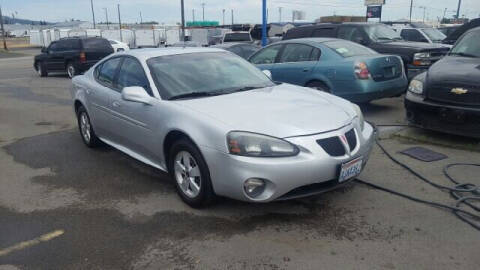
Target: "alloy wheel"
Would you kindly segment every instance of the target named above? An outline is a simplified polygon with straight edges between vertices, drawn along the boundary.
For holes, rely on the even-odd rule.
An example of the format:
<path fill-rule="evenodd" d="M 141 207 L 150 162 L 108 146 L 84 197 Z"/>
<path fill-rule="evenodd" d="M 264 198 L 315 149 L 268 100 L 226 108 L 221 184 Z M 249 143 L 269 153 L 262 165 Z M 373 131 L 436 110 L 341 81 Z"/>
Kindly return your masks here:
<path fill-rule="evenodd" d="M 80 116 L 80 127 L 81 133 L 85 142 L 89 143 L 91 139 L 91 127 L 90 122 L 88 116 L 85 112 L 82 112 Z"/>
<path fill-rule="evenodd" d="M 75 69 L 73 65 L 69 65 L 67 68 L 67 72 L 69 77 L 72 78 L 73 78 L 75 73 Z"/>
<path fill-rule="evenodd" d="M 175 179 L 178 185 L 182 191 L 185 195 L 191 198 L 195 198 L 199 195 L 202 183 L 202 179 L 199 166 L 196 160 L 191 154 L 186 151 L 181 151 L 175 156 L 174 165 L 174 171 Z"/>

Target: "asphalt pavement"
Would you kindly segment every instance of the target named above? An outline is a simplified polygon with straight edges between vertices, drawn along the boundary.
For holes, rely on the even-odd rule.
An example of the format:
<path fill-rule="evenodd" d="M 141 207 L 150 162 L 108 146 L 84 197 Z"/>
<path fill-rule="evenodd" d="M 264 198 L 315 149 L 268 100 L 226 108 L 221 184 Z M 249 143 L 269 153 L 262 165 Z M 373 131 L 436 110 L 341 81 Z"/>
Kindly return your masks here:
<path fill-rule="evenodd" d="M 479 269 L 480 232 L 455 217 L 451 212 L 412 202 L 354 182 L 333 192 L 305 199 L 254 205 L 222 198 L 212 207 L 202 210 L 191 209 L 180 200 L 168 175 L 133 159 L 110 147 L 87 149 L 81 141 L 71 106 L 70 92 L 71 82 L 63 73 L 41 79 L 32 68 L 32 50 L 24 57 L 0 59 L 0 270 L 7 269 Z M 398 159 L 440 184 L 451 185 L 442 173 L 443 165 L 454 162 L 480 162 L 479 141 L 402 127 L 381 128 L 382 144 Z M 455 205 L 448 194 L 422 182 L 417 178 L 389 160 L 379 149 L 375 148 L 361 179 L 425 199 Z M 378 124 L 405 124 L 402 97 L 376 101 L 362 107 L 367 119 Z M 446 155 L 448 159 L 429 163 L 421 162 L 397 153 L 412 146 L 423 146 Z M 461 181 L 478 182 L 480 169 L 456 168 L 451 173 Z"/>

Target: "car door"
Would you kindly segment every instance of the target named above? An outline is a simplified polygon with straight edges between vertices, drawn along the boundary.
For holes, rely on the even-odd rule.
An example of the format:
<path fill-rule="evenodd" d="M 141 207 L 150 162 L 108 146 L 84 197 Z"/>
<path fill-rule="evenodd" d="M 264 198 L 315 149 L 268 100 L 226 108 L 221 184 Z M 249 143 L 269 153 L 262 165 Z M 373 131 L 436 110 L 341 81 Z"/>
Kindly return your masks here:
<path fill-rule="evenodd" d="M 62 45 L 60 41 L 56 42 L 52 42 L 48 48 L 47 51 L 47 59 L 46 64 L 48 71 L 56 71 L 63 70 L 63 52 Z"/>
<path fill-rule="evenodd" d="M 309 45 L 305 44 L 289 43 L 291 44 L 286 44 L 279 57 L 279 59 L 272 72 L 272 77 L 274 81 L 284 82 L 303 86 L 307 83 L 307 79 L 314 69 L 317 64 L 320 50 Z"/>
<path fill-rule="evenodd" d="M 279 53 L 283 47 L 282 43 L 277 45 L 273 45 L 262 49 L 252 56 L 249 60 L 252 64 L 256 65 L 259 69 L 263 70 L 267 70 L 271 71 L 273 76 L 273 69 Z"/>
<path fill-rule="evenodd" d="M 86 91 L 91 111 L 90 116 L 92 123 L 98 136 L 104 139 L 111 141 L 115 141 L 114 126 L 112 122 L 115 116 L 112 111 L 111 101 L 113 95 L 118 94 L 117 90 L 114 86 L 114 81 L 121 63 L 122 59 L 121 57 L 115 57 L 107 60 L 96 67 L 94 73 L 95 80 L 92 84 L 93 88 Z"/>
<path fill-rule="evenodd" d="M 118 142 L 132 151 L 150 160 L 158 160 L 158 149 L 157 145 L 159 142 L 153 131 L 158 117 L 155 107 L 150 105 L 136 102 L 128 101 L 122 99 L 121 91 L 125 87 L 139 86 L 145 89 L 149 95 L 153 97 L 152 91 L 144 69 L 141 64 L 136 58 L 129 56 L 125 56 L 118 73 L 116 80 L 115 87 L 118 91 L 113 94 L 111 102 L 112 106 L 112 110 L 115 115 L 113 123 L 115 136 Z"/>

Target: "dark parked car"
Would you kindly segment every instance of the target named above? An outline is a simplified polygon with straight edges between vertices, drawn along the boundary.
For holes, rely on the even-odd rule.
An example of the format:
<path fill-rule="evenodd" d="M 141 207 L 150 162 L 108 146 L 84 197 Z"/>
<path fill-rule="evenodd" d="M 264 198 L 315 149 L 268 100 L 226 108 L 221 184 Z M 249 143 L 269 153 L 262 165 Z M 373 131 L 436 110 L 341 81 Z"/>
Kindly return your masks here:
<path fill-rule="evenodd" d="M 447 36 L 451 34 L 457 30 L 461 25 L 457 25 L 459 26 L 449 26 L 436 28 L 440 31 Z"/>
<path fill-rule="evenodd" d="M 46 48 L 42 48 L 42 53 L 34 57 L 34 67 L 38 74 L 43 77 L 48 75 L 49 72 L 57 72 L 65 71 L 68 75 L 71 78 L 86 71 L 92 66 L 106 56 L 114 52 L 114 51 L 110 43 L 107 39 L 96 37 L 78 37 L 74 38 L 66 38 L 54 41 Z"/>
<path fill-rule="evenodd" d="M 478 18 L 470 21 L 471 22 L 466 23 L 459 27 L 453 32 L 448 35 L 447 36 L 444 40 L 443 43 L 452 45 L 465 33 L 469 30 L 478 27 L 480 27 L 480 18 Z"/>
<path fill-rule="evenodd" d="M 222 44 L 216 45 L 209 47 L 224 49 L 233 53 L 234 53 L 243 58 L 246 59 L 249 57 L 258 50 L 260 49 L 260 47 L 252 44 L 240 43 L 226 43 Z"/>
<path fill-rule="evenodd" d="M 411 82 L 405 100 L 405 105 L 407 112 L 407 118 L 412 125 L 439 131 L 472 137 L 480 138 L 480 86 L 479 82 L 480 74 L 480 27 L 468 32 L 462 36 L 447 56 L 433 65 L 428 71 L 414 78 Z"/>
<path fill-rule="evenodd" d="M 448 53 L 449 48 L 441 45 L 416 42 L 410 42 L 404 41 L 400 35 L 390 27 L 383 24 L 375 23 L 329 23 L 298 27 L 289 30 L 284 37 L 284 40 L 311 37 L 331 37 L 349 40 L 360 44 L 370 48 L 380 53 L 401 56 L 409 79 L 425 71 L 434 63 L 439 60 Z"/>

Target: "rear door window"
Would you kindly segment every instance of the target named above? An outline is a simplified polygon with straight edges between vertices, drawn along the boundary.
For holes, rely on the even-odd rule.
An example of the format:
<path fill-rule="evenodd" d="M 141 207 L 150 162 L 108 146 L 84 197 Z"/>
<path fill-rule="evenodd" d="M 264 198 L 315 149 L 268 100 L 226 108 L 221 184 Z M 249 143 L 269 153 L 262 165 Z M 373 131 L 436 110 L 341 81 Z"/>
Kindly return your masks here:
<path fill-rule="evenodd" d="M 89 38 L 83 40 L 83 48 L 86 50 L 105 51 L 112 51 L 113 49 L 108 40 L 101 38 Z"/>
<path fill-rule="evenodd" d="M 401 32 L 401 37 L 404 39 L 408 41 L 421 42 L 425 42 L 426 40 L 425 38 L 418 30 L 414 29 L 403 29 Z"/>
<path fill-rule="evenodd" d="M 149 83 L 142 66 L 137 60 L 130 57 L 125 57 L 119 72 L 117 80 L 117 88 L 121 90 L 125 87 L 137 86 L 142 87 L 152 96 L 153 96 Z"/>
<path fill-rule="evenodd" d="M 271 64 L 275 63 L 276 57 L 277 59 L 278 54 L 281 49 L 283 45 L 273 45 L 275 46 L 268 47 L 264 49 L 255 55 L 250 59 L 250 62 L 254 64 Z"/>
<path fill-rule="evenodd" d="M 96 76 L 98 81 L 105 86 L 112 88 L 114 88 L 114 87 L 113 83 L 120 63 L 121 63 L 122 58 L 120 57 L 115 57 L 117 58 L 113 58 L 106 61 L 98 67 L 97 68 L 97 72 Z"/>
<path fill-rule="evenodd" d="M 363 40 L 363 36 L 359 29 L 357 27 L 351 26 L 341 26 L 339 30 L 337 36 L 339 39 L 343 39 L 352 41 L 358 43 L 359 43 L 359 41 Z"/>
<path fill-rule="evenodd" d="M 301 62 L 311 61 L 311 56 L 313 48 L 311 46 L 303 44 L 287 44 L 284 49 L 280 58 L 280 63 L 284 63 Z"/>
<path fill-rule="evenodd" d="M 76 50 L 80 50 L 81 46 L 80 41 L 79 39 L 69 39 L 64 41 L 65 49 L 65 50 L 69 51 Z"/>
<path fill-rule="evenodd" d="M 238 47 L 241 47 L 243 51 L 244 58 L 247 58 L 254 54 L 259 48 L 251 45 L 242 45 Z"/>
<path fill-rule="evenodd" d="M 332 28 L 319 28 L 314 30 L 312 36 L 315 37 L 334 37 L 335 35 L 334 30 L 336 29 Z"/>

